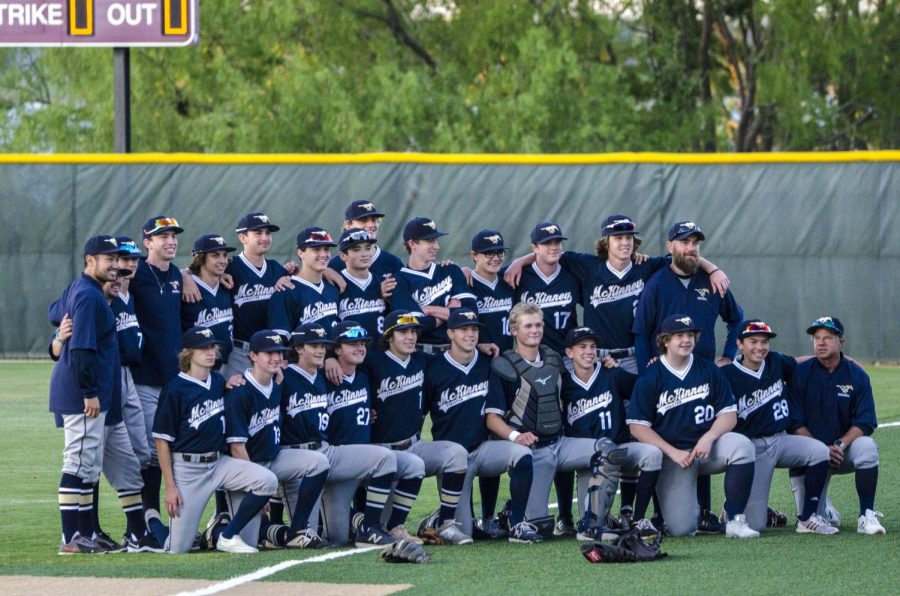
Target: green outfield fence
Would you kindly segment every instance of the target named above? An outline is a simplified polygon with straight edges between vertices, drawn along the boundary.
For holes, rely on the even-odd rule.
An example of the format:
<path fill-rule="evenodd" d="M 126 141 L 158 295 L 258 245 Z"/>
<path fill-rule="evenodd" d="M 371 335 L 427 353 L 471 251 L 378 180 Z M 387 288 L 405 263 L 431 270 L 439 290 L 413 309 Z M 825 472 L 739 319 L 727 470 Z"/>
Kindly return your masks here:
<path fill-rule="evenodd" d="M 818 315 L 834 314 L 845 322 L 848 353 L 865 360 L 899 360 L 900 352 L 900 152 L 738 154 L 445 155 L 402 153 L 323 155 L 90 154 L 86 155 L 0 155 L 1 236 L 0 357 L 44 357 L 50 328 L 46 321 L 47 306 L 80 270 L 82 241 L 96 233 L 127 234 L 139 240 L 139 227 L 150 215 L 174 215 L 187 231 L 180 237 L 179 264 L 186 265 L 193 240 L 201 234 L 216 232 L 232 238 L 240 215 L 260 209 L 283 229 L 275 237 L 273 256 L 282 260 L 292 256 L 295 234 L 304 226 L 318 224 L 338 234 L 345 205 L 355 198 L 369 198 L 387 215 L 378 238 L 385 249 L 403 254 L 400 232 L 405 221 L 417 215 L 433 217 L 450 235 L 442 239 L 442 255 L 467 264 L 471 235 L 486 226 L 502 230 L 515 255 L 528 250 L 528 230 L 539 220 L 555 221 L 564 229 L 570 250 L 592 252 L 600 221 L 608 214 L 623 213 L 636 219 L 648 254 L 662 254 L 664 233 L 670 224 L 681 219 L 696 220 L 707 236 L 702 252 L 730 275 L 736 296 L 748 316 L 765 318 L 779 333 L 775 348 L 790 353 L 809 353 L 804 326 Z"/>

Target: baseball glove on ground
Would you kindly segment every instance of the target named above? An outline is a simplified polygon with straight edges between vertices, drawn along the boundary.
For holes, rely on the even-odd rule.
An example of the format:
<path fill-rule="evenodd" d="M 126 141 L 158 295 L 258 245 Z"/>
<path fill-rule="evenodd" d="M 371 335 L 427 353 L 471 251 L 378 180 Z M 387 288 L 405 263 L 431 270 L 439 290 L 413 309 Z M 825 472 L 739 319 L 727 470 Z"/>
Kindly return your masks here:
<path fill-rule="evenodd" d="M 582 545 L 581 550 L 584 557 L 591 563 L 618 563 L 651 561 L 668 556 L 660 551 L 661 536 L 657 533 L 653 536 L 642 537 L 638 529 L 634 529 L 614 540 L 612 544 L 599 543 Z"/>
<path fill-rule="evenodd" d="M 787 524 L 787 516 L 783 513 L 770 507 L 767 510 L 767 527 L 785 527 Z"/>
<path fill-rule="evenodd" d="M 421 529 L 417 532 L 417 536 L 426 544 L 431 545 L 442 545 L 446 543 L 440 535 L 438 529 L 431 527 L 426 527 Z"/>
<path fill-rule="evenodd" d="M 390 563 L 425 563 L 430 561 L 430 557 L 421 546 L 413 542 L 406 540 L 402 540 L 388 545 L 380 552 L 380 558 L 384 561 Z"/>

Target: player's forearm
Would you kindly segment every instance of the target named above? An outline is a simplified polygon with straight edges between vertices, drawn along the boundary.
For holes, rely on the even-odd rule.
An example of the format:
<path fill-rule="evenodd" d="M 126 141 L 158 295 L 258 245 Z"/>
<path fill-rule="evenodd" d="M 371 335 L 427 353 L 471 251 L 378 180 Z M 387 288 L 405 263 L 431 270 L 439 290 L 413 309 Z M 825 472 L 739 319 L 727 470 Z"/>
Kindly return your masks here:
<path fill-rule="evenodd" d="M 654 446 L 661 450 L 665 455 L 673 459 L 672 455 L 676 450 L 676 448 L 663 439 L 656 431 L 646 425 L 633 423 L 628 425 L 630 433 L 639 442 Z"/>
<path fill-rule="evenodd" d="M 705 434 L 710 437 L 713 441 L 716 440 L 724 434 L 733 430 L 736 425 L 737 420 L 737 416 L 735 412 L 727 412 L 718 415 L 709 430 Z"/>
<path fill-rule="evenodd" d="M 708 275 L 709 275 L 721 269 L 712 262 L 702 256 L 699 260 L 699 265 L 701 269 Z"/>
<path fill-rule="evenodd" d="M 164 439 L 156 438 L 155 441 L 157 450 L 159 465 L 165 484 L 166 490 L 169 490 L 175 486 L 170 447 L 170 443 Z"/>
<path fill-rule="evenodd" d="M 231 443 L 229 445 L 231 457 L 238 459 L 242 459 L 248 461 L 250 461 L 249 455 L 246 449 L 246 444 L 242 442 L 237 442 Z"/>
<path fill-rule="evenodd" d="M 513 430 L 499 415 L 492 413 L 488 413 L 485 417 L 486 427 L 500 438 L 507 439 Z"/>
<path fill-rule="evenodd" d="M 843 441 L 845 450 L 851 445 L 853 441 L 865 435 L 864 431 L 860 428 L 856 426 L 852 426 L 842 435 L 841 440 Z"/>

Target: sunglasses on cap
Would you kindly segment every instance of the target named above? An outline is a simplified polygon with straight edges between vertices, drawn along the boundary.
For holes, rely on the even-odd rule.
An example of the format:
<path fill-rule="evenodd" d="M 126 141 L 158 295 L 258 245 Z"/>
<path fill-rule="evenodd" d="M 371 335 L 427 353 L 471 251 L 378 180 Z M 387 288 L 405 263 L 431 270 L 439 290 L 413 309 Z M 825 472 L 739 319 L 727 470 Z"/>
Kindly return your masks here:
<path fill-rule="evenodd" d="M 178 221 L 174 218 L 160 218 L 153 221 L 153 228 L 144 231 L 145 234 L 151 235 L 160 230 L 164 228 L 171 227 L 180 227 Z"/>
<path fill-rule="evenodd" d="M 344 237 L 344 241 L 368 241 L 373 239 L 369 233 L 363 230 L 361 230 L 352 233 Z"/>
<path fill-rule="evenodd" d="M 396 328 L 403 325 L 420 325 L 420 321 L 415 315 L 409 314 L 399 316 L 395 324 L 384 330 L 384 334 L 387 334 Z"/>
<path fill-rule="evenodd" d="M 353 340 L 365 340 L 369 339 L 367 333 L 365 329 L 361 327 L 354 327 L 343 332 L 338 336 L 341 338 Z"/>
<path fill-rule="evenodd" d="M 635 226 L 634 222 L 627 220 L 617 220 L 603 227 L 603 229 L 612 231 L 621 232 L 632 232 L 635 230 Z"/>
<path fill-rule="evenodd" d="M 767 324 L 763 322 L 755 322 L 746 325 L 742 331 L 743 334 L 762 333 L 773 333 L 771 327 Z"/>

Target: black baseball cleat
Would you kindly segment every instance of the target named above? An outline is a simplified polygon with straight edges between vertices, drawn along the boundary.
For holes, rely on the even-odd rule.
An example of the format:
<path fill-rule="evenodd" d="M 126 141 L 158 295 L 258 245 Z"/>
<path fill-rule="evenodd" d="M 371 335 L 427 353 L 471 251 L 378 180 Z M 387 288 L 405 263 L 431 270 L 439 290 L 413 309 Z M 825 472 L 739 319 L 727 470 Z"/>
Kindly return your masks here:
<path fill-rule="evenodd" d="M 147 552 L 160 554 L 165 552 L 165 547 L 159 544 L 159 543 L 152 533 L 149 532 L 137 540 L 134 540 L 130 537 L 126 535 L 125 540 L 128 553 L 140 553 Z"/>
<path fill-rule="evenodd" d="M 725 527 L 717 516 L 708 510 L 703 510 L 698 518 L 697 530 L 696 534 L 719 534 L 724 533 Z"/>
<path fill-rule="evenodd" d="M 94 543 L 95 543 L 109 553 L 119 553 L 127 551 L 127 544 L 121 544 L 115 541 L 107 534 L 101 530 L 94 535 L 92 539 Z"/>
<path fill-rule="evenodd" d="M 575 525 L 571 519 L 567 519 L 559 518 L 556 522 L 553 531 L 553 535 L 558 537 L 575 536 L 577 532 Z"/>
<path fill-rule="evenodd" d="M 503 507 L 498 514 L 498 522 L 501 529 L 509 532 L 511 529 L 511 524 L 510 520 L 512 512 L 512 503 L 511 499 L 507 499 Z"/>
<path fill-rule="evenodd" d="M 396 542 L 397 538 L 384 531 L 381 527 L 376 526 L 370 527 L 366 527 L 364 520 L 357 527 L 355 538 L 355 544 L 357 547 L 382 546 Z"/>
<path fill-rule="evenodd" d="M 494 540 L 507 537 L 508 532 L 502 529 L 497 518 L 492 517 L 490 518 L 479 518 L 475 520 L 473 524 L 473 538 L 480 540 Z"/>

